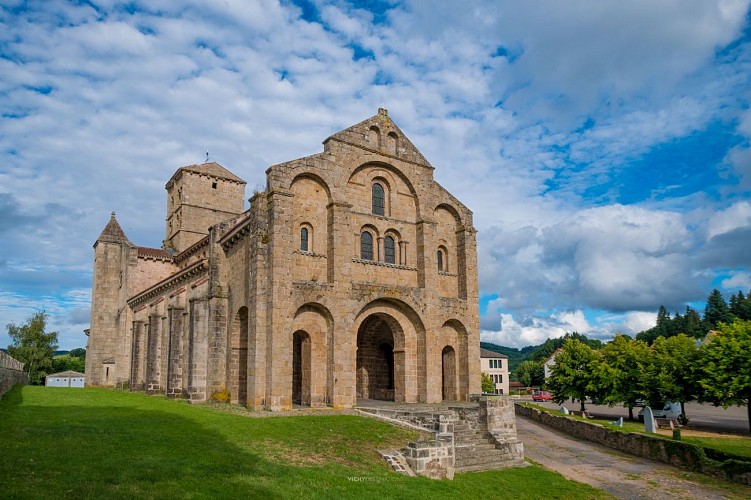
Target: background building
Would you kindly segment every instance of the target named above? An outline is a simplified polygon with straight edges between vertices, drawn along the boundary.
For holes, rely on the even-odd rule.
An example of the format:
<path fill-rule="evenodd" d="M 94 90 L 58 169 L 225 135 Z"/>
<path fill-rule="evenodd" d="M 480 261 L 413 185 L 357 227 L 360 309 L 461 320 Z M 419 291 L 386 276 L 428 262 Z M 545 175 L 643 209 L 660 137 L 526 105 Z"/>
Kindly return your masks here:
<path fill-rule="evenodd" d="M 480 349 L 480 369 L 482 373 L 486 373 L 493 379 L 495 387 L 495 393 L 502 395 L 509 395 L 509 381 L 508 356 L 486 349 Z"/>

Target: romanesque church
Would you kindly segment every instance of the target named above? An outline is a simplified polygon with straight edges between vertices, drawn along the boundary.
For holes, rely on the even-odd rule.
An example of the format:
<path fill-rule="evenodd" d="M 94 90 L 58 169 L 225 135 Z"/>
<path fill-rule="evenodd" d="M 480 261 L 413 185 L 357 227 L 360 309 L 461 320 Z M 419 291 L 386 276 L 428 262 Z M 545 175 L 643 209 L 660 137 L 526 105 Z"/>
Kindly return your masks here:
<path fill-rule="evenodd" d="M 284 410 L 294 405 L 352 407 L 360 398 L 427 403 L 463 399 L 480 392 L 478 296 L 476 242 L 471 211 L 434 180 L 432 167 L 382 108 L 375 116 L 325 139 L 323 152 L 267 168 L 265 190 L 253 194 L 245 211 L 245 182 L 216 162 L 180 167 L 167 182 L 166 236 L 160 249 L 132 244 L 113 215 L 94 245 L 92 307 L 86 361 L 87 384 L 120 387 L 200 401 L 221 395 L 252 409 Z"/>

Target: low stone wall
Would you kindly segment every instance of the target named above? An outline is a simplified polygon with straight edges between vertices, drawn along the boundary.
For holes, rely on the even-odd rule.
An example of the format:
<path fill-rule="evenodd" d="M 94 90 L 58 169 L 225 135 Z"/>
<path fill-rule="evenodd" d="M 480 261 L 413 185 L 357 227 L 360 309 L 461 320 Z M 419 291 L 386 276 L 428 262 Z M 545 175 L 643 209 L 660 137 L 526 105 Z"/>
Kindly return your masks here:
<path fill-rule="evenodd" d="M 576 437 L 645 458 L 658 461 L 689 470 L 699 472 L 742 484 L 751 485 L 751 460 L 744 457 L 719 452 L 684 442 L 638 433 L 629 433 L 610 430 L 601 425 L 553 414 L 520 404 L 516 404 L 516 414 L 543 424 Z"/>
<path fill-rule="evenodd" d="M 24 384 L 28 384 L 28 373 L 22 371 L 24 364 L 16 360 L 4 352 L 0 351 L 0 398 L 15 385 Z"/>
<path fill-rule="evenodd" d="M 434 479 L 453 479 L 454 473 L 454 450 L 453 443 L 448 443 L 438 440 L 426 440 L 428 441 L 411 442 L 404 448 L 401 451 L 407 463 L 417 474 Z"/>

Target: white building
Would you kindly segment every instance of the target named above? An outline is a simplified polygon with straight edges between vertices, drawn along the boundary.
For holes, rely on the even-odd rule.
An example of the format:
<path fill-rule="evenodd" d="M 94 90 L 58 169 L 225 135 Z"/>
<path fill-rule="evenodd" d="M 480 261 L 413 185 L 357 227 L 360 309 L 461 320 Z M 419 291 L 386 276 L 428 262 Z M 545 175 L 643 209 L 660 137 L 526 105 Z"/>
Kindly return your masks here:
<path fill-rule="evenodd" d="M 85 374 L 71 370 L 48 375 L 45 378 L 45 385 L 48 387 L 84 387 L 85 383 Z"/>
<path fill-rule="evenodd" d="M 481 348 L 481 354 L 480 358 L 481 368 L 481 372 L 489 375 L 493 380 L 495 388 L 495 394 L 504 395 L 509 395 L 509 380 L 508 357 L 500 353 Z"/>

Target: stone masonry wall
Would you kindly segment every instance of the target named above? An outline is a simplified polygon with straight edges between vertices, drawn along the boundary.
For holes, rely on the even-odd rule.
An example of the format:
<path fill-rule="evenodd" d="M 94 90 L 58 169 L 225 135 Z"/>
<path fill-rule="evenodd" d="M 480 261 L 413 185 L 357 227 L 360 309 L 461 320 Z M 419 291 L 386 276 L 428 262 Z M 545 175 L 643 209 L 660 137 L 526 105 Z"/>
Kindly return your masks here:
<path fill-rule="evenodd" d="M 24 384 L 28 383 L 28 373 L 22 371 L 24 364 L 16 360 L 4 352 L 0 352 L 0 398 L 15 385 Z"/>
<path fill-rule="evenodd" d="M 669 464 L 674 466 L 707 474 L 743 484 L 751 485 L 751 461 L 742 457 L 728 456 L 708 458 L 703 448 L 687 443 L 644 434 L 612 431 L 600 425 L 552 414 L 533 408 L 517 404 L 516 412 L 520 415 L 581 439 L 587 440 L 641 457 Z"/>

